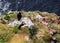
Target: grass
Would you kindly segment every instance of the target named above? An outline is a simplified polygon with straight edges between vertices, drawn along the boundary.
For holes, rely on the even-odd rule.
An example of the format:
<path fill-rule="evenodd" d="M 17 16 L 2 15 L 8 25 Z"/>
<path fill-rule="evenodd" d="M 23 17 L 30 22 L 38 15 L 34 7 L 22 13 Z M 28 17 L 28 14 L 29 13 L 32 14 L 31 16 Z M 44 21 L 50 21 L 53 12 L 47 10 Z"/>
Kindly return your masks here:
<path fill-rule="evenodd" d="M 31 11 L 25 12 L 27 11 L 21 11 L 23 17 L 29 17 L 32 21 L 34 23 L 35 27 L 34 30 L 36 27 L 37 31 L 37 34 L 35 35 L 34 36 L 32 39 L 33 42 L 31 43 L 50 43 L 49 39 L 50 37 L 50 32 L 49 32 L 47 27 L 43 24 L 41 23 L 36 19 L 35 18 L 36 14 L 38 14 L 44 17 L 49 17 L 50 18 L 48 23 L 51 23 L 51 25 L 53 28 L 54 29 L 58 32 L 54 37 L 56 37 L 58 41 L 58 43 L 60 43 L 60 24 L 54 23 L 52 23 L 50 19 L 54 18 L 53 22 L 54 21 L 56 17 L 56 20 L 58 16 L 54 13 L 43 12 L 39 11 Z M 0 43 L 10 43 L 8 42 L 13 43 L 25 43 L 26 40 L 24 40 L 24 35 L 25 37 L 24 33 L 28 35 L 30 35 L 30 32 L 28 27 L 25 27 L 24 30 L 25 30 L 23 34 L 21 31 L 22 30 L 19 30 L 17 26 L 12 27 L 8 27 L 6 24 L 0 23 Z M 18 13 L 17 11 L 14 11 L 10 12 L 6 12 L 2 14 L 4 15 L 0 16 L 3 20 L 5 17 L 5 20 L 9 20 L 9 22 L 15 21 L 14 20 L 18 17 L 16 17 Z M 7 15 L 7 16 L 6 17 L 6 15 Z M 9 16 L 9 17 L 8 18 L 8 16 Z M 47 21 L 48 21 L 48 20 L 47 19 Z M 16 33 L 16 34 L 15 35 L 15 33 Z M 13 36 L 13 37 L 12 38 L 12 36 Z M 21 39 L 22 39 L 22 40 L 21 41 Z"/>
<path fill-rule="evenodd" d="M 9 41 L 13 35 L 13 33 L 9 31 L 7 27 L 6 27 L 2 24 L 0 24 L 1 25 L 0 28 L 0 43 L 4 43 Z"/>

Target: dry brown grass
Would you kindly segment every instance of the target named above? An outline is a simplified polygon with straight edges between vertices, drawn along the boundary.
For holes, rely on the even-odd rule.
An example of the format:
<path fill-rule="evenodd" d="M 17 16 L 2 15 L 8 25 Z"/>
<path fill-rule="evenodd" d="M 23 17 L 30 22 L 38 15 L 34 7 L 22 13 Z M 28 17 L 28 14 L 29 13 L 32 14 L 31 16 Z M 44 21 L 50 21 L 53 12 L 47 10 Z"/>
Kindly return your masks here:
<path fill-rule="evenodd" d="M 20 34 L 15 34 L 14 37 L 13 36 L 10 42 L 11 43 L 25 43 L 24 36 L 23 34 L 18 35 Z"/>

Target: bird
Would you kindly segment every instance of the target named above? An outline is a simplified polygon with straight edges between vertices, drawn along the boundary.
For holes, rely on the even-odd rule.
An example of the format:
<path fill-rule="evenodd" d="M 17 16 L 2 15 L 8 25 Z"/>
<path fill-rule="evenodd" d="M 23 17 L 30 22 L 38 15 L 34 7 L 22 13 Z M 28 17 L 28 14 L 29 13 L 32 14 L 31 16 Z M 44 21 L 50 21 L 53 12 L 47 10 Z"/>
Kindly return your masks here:
<path fill-rule="evenodd" d="M 18 22 L 20 19 L 21 21 L 22 16 L 20 11 L 17 15 Z"/>

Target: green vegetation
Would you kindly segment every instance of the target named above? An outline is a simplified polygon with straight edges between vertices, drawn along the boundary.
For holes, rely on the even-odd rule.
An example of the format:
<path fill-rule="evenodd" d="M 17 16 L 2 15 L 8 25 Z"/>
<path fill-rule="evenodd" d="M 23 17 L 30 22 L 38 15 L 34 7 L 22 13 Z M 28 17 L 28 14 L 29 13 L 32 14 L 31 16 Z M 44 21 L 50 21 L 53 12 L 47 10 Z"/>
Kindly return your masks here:
<path fill-rule="evenodd" d="M 13 11 L 9 12 L 5 12 L 4 11 L 3 16 L 0 17 L 6 20 L 12 21 L 15 20 L 18 12 L 16 11 Z"/>
<path fill-rule="evenodd" d="M 17 26 L 13 26 L 15 27 L 11 27 L 13 28 L 13 32 L 15 33 L 19 33 L 19 30 Z"/>
<path fill-rule="evenodd" d="M 7 29 L 9 28 L 7 27 L 6 27 L 2 24 L 0 24 L 1 25 L 0 28 L 0 43 L 6 43 L 10 40 L 13 35 L 13 33 Z"/>
<path fill-rule="evenodd" d="M 5 15 L 4 19 L 9 21 L 10 19 L 11 18 L 7 15 Z"/>
<path fill-rule="evenodd" d="M 24 32 L 30 35 L 30 32 L 28 27 L 25 27 L 24 30 Z"/>

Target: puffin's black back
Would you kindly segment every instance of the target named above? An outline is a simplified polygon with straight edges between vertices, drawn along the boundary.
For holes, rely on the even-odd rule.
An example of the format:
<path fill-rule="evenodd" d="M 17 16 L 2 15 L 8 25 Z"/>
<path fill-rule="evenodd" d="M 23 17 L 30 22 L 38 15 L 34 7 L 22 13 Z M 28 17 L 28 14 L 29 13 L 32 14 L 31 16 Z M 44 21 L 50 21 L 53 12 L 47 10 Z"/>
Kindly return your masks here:
<path fill-rule="evenodd" d="M 20 11 L 17 15 L 18 22 L 22 17 L 21 13 Z"/>

